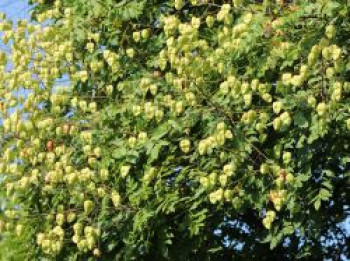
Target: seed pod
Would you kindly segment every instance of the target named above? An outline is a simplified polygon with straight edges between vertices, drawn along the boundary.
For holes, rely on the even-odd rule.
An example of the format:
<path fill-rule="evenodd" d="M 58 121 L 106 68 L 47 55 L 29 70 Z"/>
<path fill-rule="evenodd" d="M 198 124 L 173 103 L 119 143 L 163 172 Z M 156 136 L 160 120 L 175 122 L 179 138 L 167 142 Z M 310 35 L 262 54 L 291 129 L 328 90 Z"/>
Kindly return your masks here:
<path fill-rule="evenodd" d="M 336 33 L 336 27 L 333 25 L 328 25 L 325 30 L 325 34 L 328 39 L 330 39 L 334 37 Z"/>
<path fill-rule="evenodd" d="M 207 140 L 201 140 L 199 143 L 199 144 L 198 148 L 199 152 L 200 155 L 204 155 L 207 151 L 208 147 L 208 143 Z"/>
<path fill-rule="evenodd" d="M 272 96 L 268 93 L 266 93 L 262 95 L 262 98 L 265 102 L 270 103 L 272 102 Z"/>
<path fill-rule="evenodd" d="M 82 231 L 83 231 L 83 227 L 82 223 L 75 223 L 73 226 L 74 233 L 77 235 L 81 235 Z"/>
<path fill-rule="evenodd" d="M 217 173 L 214 172 L 210 174 L 209 177 L 209 184 L 213 186 L 214 185 L 216 184 L 217 180 Z"/>
<path fill-rule="evenodd" d="M 148 136 L 146 132 L 140 132 L 138 135 L 138 140 L 142 143 L 144 143 L 146 140 Z"/>
<path fill-rule="evenodd" d="M 219 180 L 221 187 L 225 187 L 227 184 L 228 180 L 228 176 L 224 174 L 219 176 Z"/>
<path fill-rule="evenodd" d="M 284 164 L 289 164 L 291 160 L 292 155 L 291 152 L 284 152 L 283 155 L 283 160 Z"/>
<path fill-rule="evenodd" d="M 283 200 L 280 198 L 278 198 L 273 202 L 276 210 L 279 211 L 281 210 L 283 204 Z"/>
<path fill-rule="evenodd" d="M 92 236 L 88 236 L 87 239 L 87 245 L 90 250 L 91 250 L 95 247 L 96 243 L 96 241 L 94 237 Z"/>
<path fill-rule="evenodd" d="M 139 32 L 133 32 L 133 39 L 135 42 L 139 42 L 141 37 L 141 33 Z"/>
<path fill-rule="evenodd" d="M 333 46 L 334 47 L 332 53 L 332 59 L 335 61 L 337 61 L 340 57 L 342 53 L 342 49 L 337 47 Z"/>
<path fill-rule="evenodd" d="M 180 142 L 180 149 L 183 151 L 181 152 L 188 153 L 190 150 L 190 144 L 191 146 L 190 140 L 186 139 L 182 140 Z"/>
<path fill-rule="evenodd" d="M 228 164 L 224 165 L 223 170 L 224 173 L 228 176 L 232 176 L 235 170 L 235 166 L 231 163 L 232 164 Z"/>
<path fill-rule="evenodd" d="M 313 96 L 309 96 L 308 99 L 308 103 L 311 107 L 315 107 L 317 102 L 316 98 Z"/>
<path fill-rule="evenodd" d="M 129 58 L 133 58 L 135 54 L 135 50 L 132 48 L 128 48 L 126 51 L 126 53 Z"/>
<path fill-rule="evenodd" d="M 155 116 L 157 120 L 158 121 L 162 120 L 163 116 L 164 116 L 164 112 L 161 110 L 157 109 L 155 113 Z"/>
<path fill-rule="evenodd" d="M 286 177 L 287 173 L 285 169 L 281 169 L 279 173 L 279 177 L 284 180 L 286 179 Z"/>
<path fill-rule="evenodd" d="M 252 102 L 252 95 L 250 92 L 249 94 L 245 94 L 243 97 L 245 105 L 246 106 L 248 107 L 251 106 Z"/>
<path fill-rule="evenodd" d="M 121 197 L 119 193 L 115 191 L 113 191 L 111 197 L 113 204 L 117 209 L 120 206 L 121 202 Z"/>
<path fill-rule="evenodd" d="M 326 47 L 322 49 L 322 57 L 326 60 L 330 60 L 332 57 L 332 52 L 331 48 L 327 47 Z"/>
<path fill-rule="evenodd" d="M 347 119 L 346 122 L 347 129 L 350 131 L 350 119 Z"/>
<path fill-rule="evenodd" d="M 71 125 L 70 123 L 65 123 L 63 126 L 63 133 L 66 134 L 66 135 L 70 133 Z"/>
<path fill-rule="evenodd" d="M 101 255 L 101 251 L 97 248 L 96 247 L 93 251 L 93 255 L 97 257 L 100 257 Z"/>
<path fill-rule="evenodd" d="M 269 219 L 268 218 L 264 218 L 262 222 L 265 228 L 269 230 L 271 229 L 271 223 Z"/>
<path fill-rule="evenodd" d="M 274 119 L 273 122 L 273 127 L 275 131 L 279 131 L 281 128 L 282 122 L 280 118 L 281 117 L 278 117 Z"/>
<path fill-rule="evenodd" d="M 122 178 L 125 178 L 129 173 L 131 166 L 127 165 L 125 165 L 121 167 L 120 172 Z"/>
<path fill-rule="evenodd" d="M 158 88 L 156 84 L 152 84 L 149 88 L 149 89 L 151 93 L 151 94 L 155 96 L 157 93 Z"/>
<path fill-rule="evenodd" d="M 183 102 L 182 101 L 178 101 L 177 103 L 176 101 L 175 107 L 175 111 L 177 114 L 181 114 L 184 110 Z"/>
<path fill-rule="evenodd" d="M 161 72 L 157 70 L 153 71 L 153 77 L 156 78 L 160 78 L 161 76 Z"/>
<path fill-rule="evenodd" d="M 74 222 L 76 218 L 76 214 L 72 212 L 70 212 L 67 217 L 67 221 L 70 223 Z"/>
<path fill-rule="evenodd" d="M 209 199 L 212 204 L 214 204 L 223 200 L 224 198 L 224 190 L 221 188 L 209 194 Z"/>
<path fill-rule="evenodd" d="M 215 20 L 214 17 L 210 16 L 207 16 L 206 19 L 206 23 L 209 28 L 211 28 L 214 24 Z"/>
<path fill-rule="evenodd" d="M 100 158 L 102 154 L 102 151 L 100 147 L 96 147 L 95 149 L 94 147 L 93 153 L 94 151 L 94 155 L 98 158 Z"/>
<path fill-rule="evenodd" d="M 148 39 L 150 35 L 150 30 L 148 29 L 144 29 L 141 31 L 141 35 L 143 39 Z"/>
<path fill-rule="evenodd" d="M 93 42 L 88 42 L 90 43 L 87 43 L 86 47 L 90 54 L 91 53 L 94 51 L 95 46 Z"/>
<path fill-rule="evenodd" d="M 93 210 L 94 204 L 91 200 L 86 200 L 84 203 L 84 210 L 85 214 L 89 215 Z"/>
<path fill-rule="evenodd" d="M 286 181 L 288 184 L 292 184 L 294 181 L 294 176 L 290 173 L 289 172 L 286 176 Z"/>
<path fill-rule="evenodd" d="M 20 224 L 16 226 L 16 234 L 18 237 L 22 235 L 23 231 L 23 225 Z"/>
<path fill-rule="evenodd" d="M 113 85 L 108 85 L 106 88 L 106 92 L 109 96 L 112 95 L 114 89 Z"/>
<path fill-rule="evenodd" d="M 54 148 L 54 142 L 52 140 L 48 140 L 46 144 L 46 147 L 49 152 L 52 152 Z"/>
<path fill-rule="evenodd" d="M 283 186 L 285 180 L 283 179 L 285 178 L 278 177 L 275 181 L 277 187 L 280 188 Z"/>
<path fill-rule="evenodd" d="M 269 165 L 265 163 L 263 163 L 260 167 L 260 172 L 263 174 L 268 174 L 270 171 Z"/>
<path fill-rule="evenodd" d="M 209 179 L 206 177 L 200 177 L 199 181 L 201 185 L 205 188 L 208 188 L 210 184 L 209 183 Z"/>
<path fill-rule="evenodd" d="M 273 103 L 273 110 L 275 114 L 279 114 L 282 109 L 282 103 L 278 101 L 277 101 Z"/>
<path fill-rule="evenodd" d="M 59 212 L 56 216 L 56 223 L 61 226 L 63 225 L 65 221 L 65 217 L 64 214 L 60 213 Z"/>
<path fill-rule="evenodd" d="M 285 85 L 289 85 L 291 83 L 292 75 L 291 73 L 286 73 L 282 75 L 282 83 Z"/>
<path fill-rule="evenodd" d="M 96 102 L 93 102 L 89 103 L 89 108 L 90 112 L 95 113 L 97 109 L 97 105 Z"/>
<path fill-rule="evenodd" d="M 319 116 L 321 116 L 321 117 L 325 115 L 327 110 L 327 105 L 323 102 L 322 102 L 318 104 L 316 110 Z"/>
<path fill-rule="evenodd" d="M 267 210 L 266 217 L 270 222 L 273 222 L 275 220 L 276 216 L 276 215 L 275 211 L 270 211 L 272 210 L 268 211 Z"/>
<path fill-rule="evenodd" d="M 128 143 L 131 148 L 132 148 L 136 145 L 137 139 L 135 137 L 131 137 L 128 139 Z"/>

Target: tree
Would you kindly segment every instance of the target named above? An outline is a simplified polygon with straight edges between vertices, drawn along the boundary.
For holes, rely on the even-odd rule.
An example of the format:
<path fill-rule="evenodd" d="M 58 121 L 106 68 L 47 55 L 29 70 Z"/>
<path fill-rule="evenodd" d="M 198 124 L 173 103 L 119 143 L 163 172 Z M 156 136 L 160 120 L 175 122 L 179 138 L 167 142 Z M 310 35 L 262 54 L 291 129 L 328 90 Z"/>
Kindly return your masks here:
<path fill-rule="evenodd" d="M 236 260 L 315 259 L 349 257 L 349 236 L 342 224 L 349 216 L 350 130 L 349 35 L 349 8 L 345 1 L 216 1 L 200 0 L 182 1 L 134 0 L 128 1 L 38 0 L 32 12 L 33 22 L 21 21 L 16 25 L 2 17 L 0 24 L 3 42 L 10 47 L 1 53 L 0 66 L 1 151 L 0 168 L 4 204 L 1 214 L 2 247 L 12 251 L 2 251 L 3 259 L 112 260 L 209 260 L 232 259 Z"/>

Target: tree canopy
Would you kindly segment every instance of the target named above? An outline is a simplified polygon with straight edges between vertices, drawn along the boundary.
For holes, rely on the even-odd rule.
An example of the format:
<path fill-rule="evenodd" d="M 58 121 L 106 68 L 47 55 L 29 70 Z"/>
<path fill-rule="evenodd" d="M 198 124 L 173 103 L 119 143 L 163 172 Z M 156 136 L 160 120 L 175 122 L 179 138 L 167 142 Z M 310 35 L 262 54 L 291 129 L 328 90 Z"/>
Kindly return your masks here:
<path fill-rule="evenodd" d="M 5 46 L 0 52 L 0 186 L 2 205 L 0 209 L 0 257 L 4 260 L 156 260 L 257 260 L 333 259 L 350 258 L 350 235 L 343 224 L 350 219 L 350 58 L 350 17 L 347 0 L 282 1 L 224 0 L 95 0 L 32 0 L 31 21 L 21 20 L 15 23 L 0 14 L 0 33 Z"/>

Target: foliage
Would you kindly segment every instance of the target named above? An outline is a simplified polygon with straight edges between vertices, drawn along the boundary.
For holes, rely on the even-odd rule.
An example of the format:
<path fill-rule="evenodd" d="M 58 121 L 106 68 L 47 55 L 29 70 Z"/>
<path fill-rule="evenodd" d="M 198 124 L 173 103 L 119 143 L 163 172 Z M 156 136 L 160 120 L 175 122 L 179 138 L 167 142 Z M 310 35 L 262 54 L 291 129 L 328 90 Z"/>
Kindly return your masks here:
<path fill-rule="evenodd" d="M 39 0 L 32 13 L 33 22 L 20 21 L 15 25 L 1 16 L 2 41 L 10 47 L 0 54 L 1 157 L 0 161 L 1 187 L 6 199 L 0 217 L 0 229 L 3 233 L 2 244 L 8 245 L 15 240 L 19 255 L 25 253 L 30 260 L 43 258 L 56 260 L 201 260 L 239 259 L 260 260 L 310 258 L 315 259 L 349 257 L 349 236 L 340 224 L 349 217 L 350 145 L 349 8 L 345 1 L 268 1 L 150 0 L 136 1 Z"/>

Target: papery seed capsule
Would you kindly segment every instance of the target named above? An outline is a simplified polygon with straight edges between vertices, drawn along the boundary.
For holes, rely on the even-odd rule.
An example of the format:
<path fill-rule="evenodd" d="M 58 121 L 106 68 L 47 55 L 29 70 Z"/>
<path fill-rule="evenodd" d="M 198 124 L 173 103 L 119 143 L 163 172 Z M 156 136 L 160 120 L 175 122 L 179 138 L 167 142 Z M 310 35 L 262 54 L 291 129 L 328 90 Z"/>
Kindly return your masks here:
<path fill-rule="evenodd" d="M 76 218 L 76 214 L 72 212 L 70 212 L 67 217 L 67 221 L 70 223 L 74 222 Z"/>
<path fill-rule="evenodd" d="M 347 119 L 346 122 L 347 129 L 350 131 L 350 119 Z"/>
<path fill-rule="evenodd" d="M 288 184 L 292 184 L 294 181 L 294 176 L 290 173 L 289 172 L 286 176 L 286 181 Z"/>
<path fill-rule="evenodd" d="M 328 25 L 325 30 L 325 34 L 328 39 L 330 39 L 334 37 L 336 33 L 336 27 L 333 25 Z"/>
<path fill-rule="evenodd" d="M 190 144 L 191 146 L 190 140 L 186 139 L 180 141 L 180 146 L 181 150 L 185 153 L 188 153 L 190 150 Z"/>
<path fill-rule="evenodd" d="M 93 255 L 97 257 L 100 257 L 101 255 L 101 251 L 97 248 L 96 247 L 93 251 Z"/>
<path fill-rule="evenodd" d="M 94 206 L 94 204 L 91 200 L 87 200 L 85 201 L 84 202 L 84 210 L 85 214 L 89 215 L 93 210 Z"/>
<path fill-rule="evenodd" d="M 106 169 L 101 169 L 100 171 L 100 175 L 102 180 L 108 180 L 109 175 L 109 171 Z"/>
<path fill-rule="evenodd" d="M 86 47 L 89 52 L 92 53 L 94 51 L 94 47 L 95 47 L 94 43 L 90 42 L 88 43 L 87 43 Z"/>
<path fill-rule="evenodd" d="M 135 50 L 132 48 L 128 48 L 126 51 L 127 56 L 131 58 L 133 58 L 135 54 Z"/>
<path fill-rule="evenodd" d="M 23 227 L 24 229 L 23 225 L 20 224 L 16 226 L 16 234 L 18 237 L 22 235 L 23 231 Z"/>
<path fill-rule="evenodd" d="M 133 39 L 135 42 L 139 42 L 141 38 L 141 33 L 139 32 L 133 32 L 132 37 L 133 35 Z"/>
<path fill-rule="evenodd" d="M 46 144 L 46 147 L 49 152 L 52 152 L 54 148 L 54 142 L 52 140 L 48 140 Z"/>
<path fill-rule="evenodd" d="M 66 123 L 63 125 L 63 133 L 67 135 L 70 133 L 71 125 L 72 124 Z"/>
<path fill-rule="evenodd" d="M 221 186 L 224 187 L 227 185 L 228 180 L 228 176 L 226 175 L 220 175 L 219 177 L 219 181 Z"/>
<path fill-rule="evenodd" d="M 115 191 L 113 191 L 111 197 L 113 204 L 117 209 L 121 204 L 121 197 L 119 193 Z"/>
<path fill-rule="evenodd" d="M 281 117 L 278 117 L 274 119 L 273 122 L 273 126 L 274 130 L 279 131 L 281 127 L 282 123 L 281 119 L 279 118 Z"/>
<path fill-rule="evenodd" d="M 144 143 L 146 140 L 148 136 L 146 132 L 140 132 L 138 135 L 138 140 L 142 143 Z"/>
<path fill-rule="evenodd" d="M 319 116 L 324 116 L 326 113 L 327 109 L 327 105 L 324 103 L 322 102 L 318 104 L 316 110 Z"/>
<path fill-rule="evenodd" d="M 148 29 L 143 29 L 141 32 L 141 34 L 142 38 L 146 40 L 147 39 L 149 38 L 150 34 L 150 30 Z"/>
<path fill-rule="evenodd" d="M 282 156 L 284 164 L 289 164 L 291 160 L 292 155 L 291 152 L 284 152 L 283 154 L 283 158 Z"/>
<path fill-rule="evenodd" d="M 78 235 L 82 235 L 81 234 L 83 230 L 83 226 L 82 223 L 75 223 L 73 226 L 74 233 Z"/>
<path fill-rule="evenodd" d="M 260 166 L 260 172 L 263 174 L 268 174 L 270 172 L 270 168 L 268 164 L 264 163 Z"/>
<path fill-rule="evenodd" d="M 124 178 L 128 175 L 130 170 L 131 166 L 127 165 L 123 166 L 122 166 L 120 170 L 121 177 Z"/>

